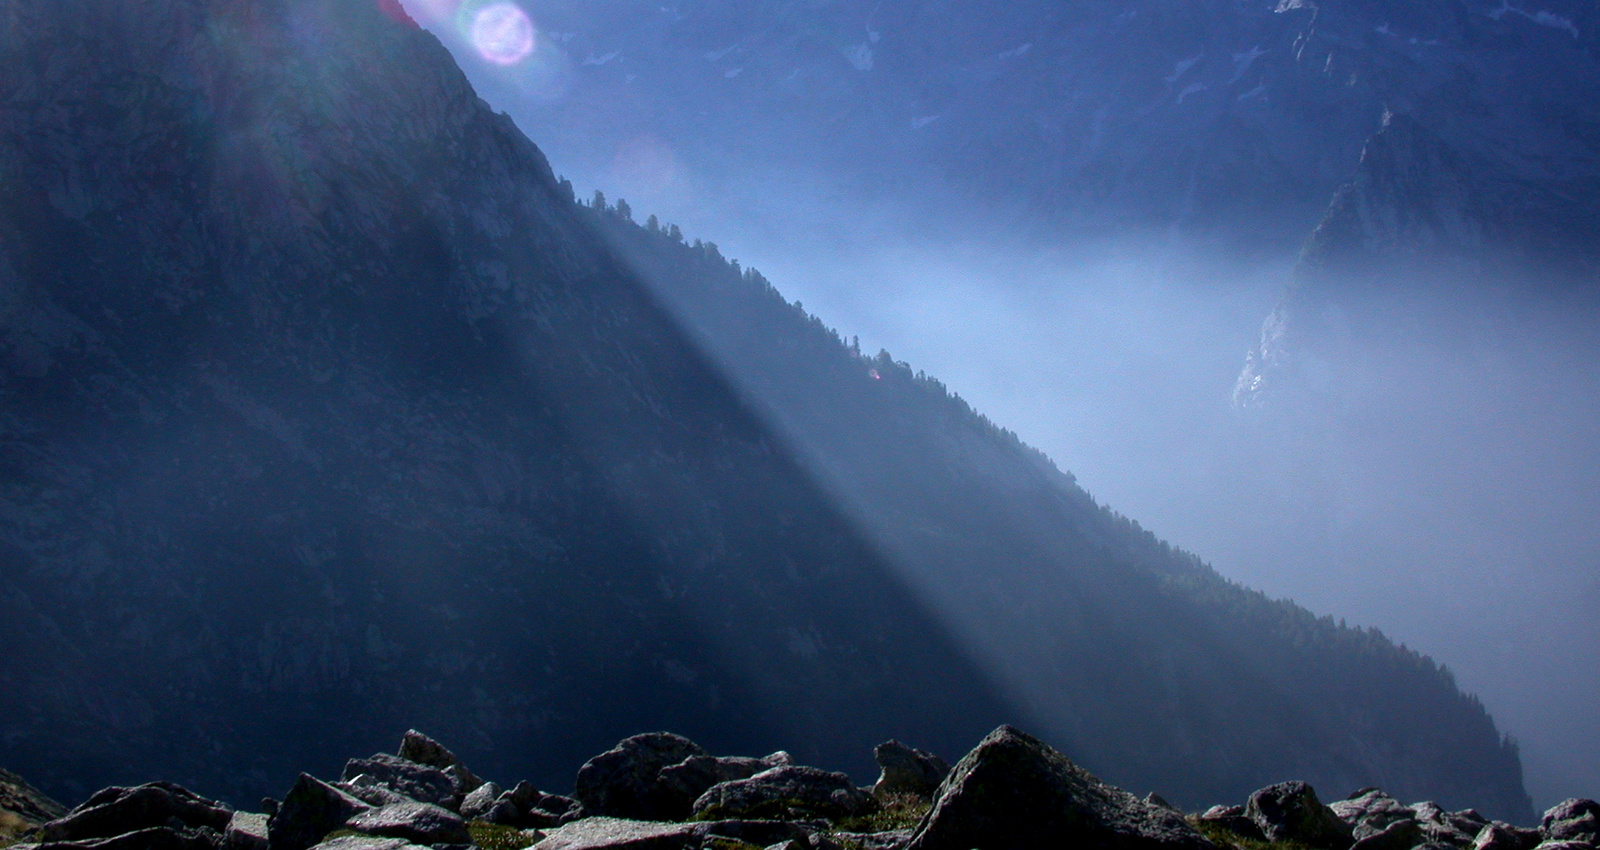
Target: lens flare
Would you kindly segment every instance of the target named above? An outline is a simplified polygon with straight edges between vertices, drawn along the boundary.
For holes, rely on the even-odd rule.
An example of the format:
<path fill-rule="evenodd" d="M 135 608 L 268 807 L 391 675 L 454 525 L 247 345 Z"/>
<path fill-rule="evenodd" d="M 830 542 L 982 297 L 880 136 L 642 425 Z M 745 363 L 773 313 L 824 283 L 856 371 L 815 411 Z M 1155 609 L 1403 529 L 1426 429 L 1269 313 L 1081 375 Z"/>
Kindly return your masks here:
<path fill-rule="evenodd" d="M 519 6 L 511 2 L 494 2 L 477 10 L 473 17 L 470 29 L 470 37 L 474 46 L 485 60 L 498 65 L 509 66 L 521 61 L 534 51 L 536 33 L 532 20 Z"/>

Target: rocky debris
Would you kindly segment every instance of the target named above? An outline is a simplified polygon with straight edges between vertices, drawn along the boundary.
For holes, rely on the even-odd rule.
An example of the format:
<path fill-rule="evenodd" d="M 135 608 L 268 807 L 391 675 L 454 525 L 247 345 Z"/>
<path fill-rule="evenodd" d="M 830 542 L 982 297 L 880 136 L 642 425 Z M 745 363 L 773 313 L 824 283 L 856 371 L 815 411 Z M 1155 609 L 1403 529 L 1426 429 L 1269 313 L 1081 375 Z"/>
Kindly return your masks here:
<path fill-rule="evenodd" d="M 1380 832 L 1393 823 L 1414 820 L 1416 811 L 1377 788 L 1365 788 L 1346 799 L 1330 803 L 1329 808 L 1342 820 L 1351 825 L 1354 839 L 1359 840 Z"/>
<path fill-rule="evenodd" d="M 504 789 L 492 782 L 485 782 L 466 795 L 460 806 L 459 812 L 464 818 L 471 819 L 482 818 L 488 813 L 500 796 L 504 793 Z"/>
<path fill-rule="evenodd" d="M 681 813 L 677 817 L 686 817 L 692 809 L 694 802 L 713 786 L 725 782 L 746 779 L 773 767 L 793 763 L 789 761 L 770 762 L 766 758 L 691 756 L 680 763 L 663 768 L 658 775 L 658 782 L 663 792 L 673 797 L 673 808 Z"/>
<path fill-rule="evenodd" d="M 938 790 L 933 806 L 907 845 L 907 850 L 1008 850 L 1012 848 L 1080 845 L 1110 849 L 1214 850 L 1214 846 L 1175 812 L 1148 804 L 1129 793 L 1102 782 L 1047 745 L 1011 727 L 1004 725 L 990 734 L 955 766 Z"/>
<path fill-rule="evenodd" d="M 723 818 L 754 818 L 791 820 L 810 818 L 836 819 L 861 814 L 873 805 L 871 795 L 855 786 L 848 775 L 803 766 L 785 765 L 765 770 L 748 778 L 718 783 L 694 801 L 692 812 L 696 819 Z"/>
<path fill-rule="evenodd" d="M 1217 825 L 1242 837 L 1255 840 L 1266 840 L 1264 836 L 1253 820 L 1244 815 L 1245 807 L 1241 805 L 1228 806 L 1216 805 L 1198 816 L 1201 821 Z"/>
<path fill-rule="evenodd" d="M 1577 841 L 1600 846 L 1600 803 L 1588 799 L 1570 798 L 1545 811 L 1538 829 L 1545 842 L 1564 841 Z"/>
<path fill-rule="evenodd" d="M 471 838 L 464 820 L 456 814 L 434 804 L 411 801 L 391 804 L 359 813 L 347 820 L 344 826 L 360 833 L 381 837 L 406 839 L 419 844 L 454 844 L 471 843 Z"/>
<path fill-rule="evenodd" d="M 342 775 L 343 782 L 357 786 L 380 786 L 416 801 L 430 803 L 454 810 L 459 808 L 461 797 L 457 790 L 456 781 L 442 770 L 390 754 L 380 753 L 365 759 L 352 759 L 347 762 Z"/>
<path fill-rule="evenodd" d="M 1471 809 L 1454 812 L 1447 811 L 1432 801 L 1414 804 L 1415 819 L 1420 825 L 1427 841 L 1457 847 L 1470 846 L 1483 828 L 1489 825 L 1489 820 Z"/>
<path fill-rule="evenodd" d="M 416 845 L 402 839 L 384 838 L 365 836 L 342 836 L 315 845 L 311 850 L 407 850 L 407 848 L 417 849 Z"/>
<path fill-rule="evenodd" d="M 1292 841 L 1320 850 L 1348 850 L 1354 842 L 1352 827 L 1318 799 L 1313 788 L 1305 782 L 1292 781 L 1269 786 L 1253 793 L 1247 803 L 1245 813 L 1270 841 Z"/>
<path fill-rule="evenodd" d="M 632 736 L 618 743 L 614 748 L 591 759 L 580 768 L 575 783 L 574 797 L 593 815 L 650 820 L 669 819 L 682 816 L 680 798 L 660 784 L 659 775 L 663 769 L 683 762 L 691 757 L 708 755 L 702 748 L 686 738 L 672 733 L 657 732 Z"/>
<path fill-rule="evenodd" d="M 195 831 L 203 828 L 213 834 L 219 834 L 229 826 L 233 813 L 223 804 L 200 797 L 185 789 L 169 783 L 158 782 L 129 788 L 113 787 L 101 790 L 63 816 L 40 827 L 38 835 L 43 842 L 78 842 L 87 840 L 113 838 L 141 830 L 164 829 L 174 834 L 174 840 L 187 841 Z M 151 840 L 167 841 L 151 835 Z"/>
<path fill-rule="evenodd" d="M 926 798 L 931 797 L 950 771 L 949 765 L 935 754 L 908 746 L 896 740 L 891 740 L 875 746 L 874 757 L 880 769 L 880 775 L 873 787 L 873 796 L 881 798 L 891 794 L 911 794 Z"/>
<path fill-rule="evenodd" d="M 874 749 L 882 775 L 870 791 L 853 785 L 848 775 L 797 764 L 783 751 L 761 758 L 711 756 L 683 737 L 664 733 L 634 736 L 585 764 L 578 783 L 596 804 L 677 812 L 668 817 L 628 818 L 594 813 L 576 798 L 550 794 L 525 781 L 508 790 L 481 780 L 461 798 L 459 811 L 409 796 L 401 789 L 454 802 L 466 772 L 443 745 L 412 730 L 399 748 L 409 757 L 383 754 L 347 763 L 344 781 L 331 784 L 302 773 L 282 802 L 263 800 L 270 814 L 241 813 L 170 783 L 108 788 L 36 828 L 15 850 L 466 850 L 477 847 L 469 820 L 511 828 L 485 848 L 530 843 L 538 850 L 983 850 L 1082 845 L 1101 850 L 1219 850 L 1177 809 L 1153 792 L 1142 799 L 1101 781 L 1047 745 L 1007 725 L 989 734 L 950 771 L 937 757 L 891 740 Z M 1191 819 L 1208 830 L 1216 826 L 1241 839 L 1287 843 L 1309 850 L 1596 850 L 1600 803 L 1572 798 L 1547 812 L 1538 830 L 1488 820 L 1473 810 L 1447 811 L 1431 801 L 1405 805 L 1373 787 L 1325 807 L 1303 781 L 1261 788 L 1242 806 L 1214 806 Z M 920 815 L 918 826 L 870 832 L 844 831 L 866 824 L 906 826 Z M 0 771 L 0 795 L 22 781 Z M 703 793 L 685 805 L 686 794 L 709 782 Z"/>
<path fill-rule="evenodd" d="M 1376 832 L 1369 832 L 1352 844 L 1351 850 L 1407 850 L 1427 842 L 1422 828 L 1415 820 L 1395 820 Z"/>
<path fill-rule="evenodd" d="M 698 845 L 700 835 L 692 824 L 657 822 L 599 816 L 586 818 L 548 832 L 546 836 L 537 846 L 539 850 L 598 850 L 602 848 L 626 848 L 630 850 L 683 850 Z"/>
<path fill-rule="evenodd" d="M 563 825 L 586 815 L 581 804 L 573 798 L 546 793 L 525 781 L 509 791 L 501 793 L 479 817 L 489 822 L 520 828 L 545 828 Z"/>
<path fill-rule="evenodd" d="M 223 832 L 222 850 L 269 850 L 268 833 L 268 816 L 264 814 L 234 812 L 227 827 Z"/>
<path fill-rule="evenodd" d="M 330 784 L 302 773 L 277 810 L 268 820 L 268 838 L 270 850 L 303 850 L 315 844 L 330 832 L 341 827 L 352 817 L 373 807 Z"/>
<path fill-rule="evenodd" d="M 397 753 L 399 757 L 421 765 L 433 767 L 445 772 L 455 782 L 457 793 L 462 797 L 483 785 L 484 781 L 471 772 L 451 751 L 435 740 L 413 728 L 404 734 L 401 745 Z"/>
<path fill-rule="evenodd" d="M 1483 827 L 1472 842 L 1471 850 L 1531 850 L 1540 843 L 1541 836 L 1537 829 L 1523 828 L 1496 821 Z"/>

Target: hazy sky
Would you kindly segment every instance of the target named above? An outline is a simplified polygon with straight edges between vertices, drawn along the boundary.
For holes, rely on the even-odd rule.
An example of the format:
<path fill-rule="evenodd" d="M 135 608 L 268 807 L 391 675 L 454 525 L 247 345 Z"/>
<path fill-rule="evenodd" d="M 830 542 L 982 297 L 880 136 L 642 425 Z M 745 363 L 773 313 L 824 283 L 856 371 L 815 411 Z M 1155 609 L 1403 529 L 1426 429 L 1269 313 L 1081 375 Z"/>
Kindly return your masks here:
<path fill-rule="evenodd" d="M 544 151 L 583 195 L 597 188 L 629 200 L 638 216 L 654 213 L 764 273 L 782 292 L 870 351 L 882 348 L 939 378 L 978 409 L 1044 451 L 1099 499 L 1245 584 L 1385 633 L 1444 662 L 1522 745 L 1529 790 L 1540 809 L 1568 796 L 1600 797 L 1600 730 L 1592 718 L 1600 687 L 1600 353 L 1597 310 L 1555 298 L 1430 296 L 1330 359 L 1340 389 L 1321 406 L 1298 415 L 1247 415 L 1229 407 L 1233 382 L 1288 274 L 1293 257 L 1236 259 L 1177 244 L 1162 234 L 1136 233 L 1091 245 L 1028 245 L 979 221 L 960 222 L 961 239 L 922 236 L 927 211 L 892 197 L 860 198 L 832 184 L 826 173 L 699 173 L 659 142 L 641 148 L 598 137 L 582 149 Z M 489 102 L 531 127 L 548 101 L 506 81 L 526 47 L 514 14 L 477 33 L 479 50 L 437 22 L 448 0 L 407 0 L 414 14 L 447 41 Z"/>

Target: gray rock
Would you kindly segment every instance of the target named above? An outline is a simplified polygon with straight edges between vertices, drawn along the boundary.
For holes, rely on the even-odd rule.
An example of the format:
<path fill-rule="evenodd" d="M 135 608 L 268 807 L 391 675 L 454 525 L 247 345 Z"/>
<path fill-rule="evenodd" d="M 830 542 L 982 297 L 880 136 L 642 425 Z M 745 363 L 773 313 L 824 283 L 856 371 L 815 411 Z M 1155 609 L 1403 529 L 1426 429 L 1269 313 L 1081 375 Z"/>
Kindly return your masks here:
<path fill-rule="evenodd" d="M 397 755 L 401 758 L 444 771 L 455 782 L 457 793 L 463 797 L 483 784 L 484 781 L 471 772 L 451 751 L 429 736 L 412 729 L 405 732 Z"/>
<path fill-rule="evenodd" d="M 1427 841 L 1426 837 L 1421 826 L 1415 820 L 1395 820 L 1377 832 L 1366 834 L 1352 845 L 1351 850 L 1408 850 Z"/>
<path fill-rule="evenodd" d="M 1246 815 L 1252 819 L 1270 841 L 1293 841 L 1321 850 L 1348 850 L 1354 840 L 1352 827 L 1336 815 L 1333 810 L 1320 802 L 1311 786 L 1304 782 L 1292 781 L 1269 786 L 1252 793 L 1246 807 Z"/>
<path fill-rule="evenodd" d="M 372 807 L 340 789 L 306 774 L 302 773 L 275 813 L 268 819 L 268 838 L 270 850 L 303 850 L 315 844 L 330 832 L 343 826 L 351 817 Z"/>
<path fill-rule="evenodd" d="M 40 850 L 216 850 L 222 837 L 208 826 L 193 829 L 163 826 L 135 830 L 115 836 L 102 838 L 88 838 L 71 841 L 47 841 L 40 845 L 32 845 Z"/>
<path fill-rule="evenodd" d="M 466 819 L 477 819 L 483 817 L 492 807 L 498 798 L 504 793 L 504 789 L 492 782 L 486 782 L 467 794 L 460 806 L 460 814 Z"/>
<path fill-rule="evenodd" d="M 961 759 L 939 789 L 931 810 L 905 847 L 909 850 L 1012 850 L 1019 848 L 1081 846 L 1112 850 L 1216 850 L 1214 846 L 1175 812 L 1148 804 L 1129 793 L 1102 782 L 1047 745 L 1011 727 L 1004 725 L 987 736 L 977 747 Z"/>
<path fill-rule="evenodd" d="M 1600 844 L 1600 804 L 1588 799 L 1570 798 L 1545 811 L 1539 829 L 1546 842 L 1557 841 L 1578 841 L 1590 844 Z"/>
<path fill-rule="evenodd" d="M 843 847 L 859 848 L 859 850 L 898 850 L 906 845 L 914 832 L 909 829 L 903 829 L 872 833 L 838 832 L 830 834 Z M 819 839 L 824 839 L 828 836 L 818 836 Z"/>
<path fill-rule="evenodd" d="M 935 754 L 910 747 L 894 739 L 875 746 L 874 757 L 880 769 L 880 775 L 873 787 L 873 795 L 880 798 L 892 794 L 910 794 L 926 798 L 931 797 L 950 770 L 949 765 Z"/>
<path fill-rule="evenodd" d="M 693 756 L 707 755 L 697 744 L 681 736 L 663 731 L 632 736 L 618 743 L 614 748 L 591 759 L 582 766 L 576 778 L 574 795 L 589 814 L 621 818 L 657 820 L 671 818 L 677 811 L 678 797 L 660 786 L 659 775 L 664 768 L 678 764 Z"/>
<path fill-rule="evenodd" d="M 775 820 L 723 820 L 697 823 L 693 825 L 695 833 L 705 839 L 716 837 L 726 838 L 752 845 L 763 846 L 791 841 L 809 841 L 816 835 L 819 825 Z"/>
<path fill-rule="evenodd" d="M 802 766 L 786 765 L 765 770 L 748 778 L 718 783 L 693 802 L 693 814 L 697 819 L 716 818 L 755 818 L 789 820 L 812 818 L 836 819 L 863 813 L 873 805 L 871 795 L 855 786 L 848 775 Z"/>
<path fill-rule="evenodd" d="M 586 818 L 550 831 L 537 845 L 537 850 L 598 850 L 602 848 L 626 848 L 630 850 L 683 850 L 700 846 L 700 835 L 694 825 L 624 819 L 601 816 Z"/>
<path fill-rule="evenodd" d="M 142 830 L 171 827 L 185 829 L 204 827 L 217 832 L 226 829 L 232 817 L 232 811 L 221 803 L 203 798 L 177 785 L 159 782 L 129 788 L 113 787 L 103 789 L 61 817 L 39 827 L 38 837 L 43 843 L 80 841 L 111 838 Z M 164 837 L 151 841 L 167 841 Z"/>
<path fill-rule="evenodd" d="M 1253 820 L 1245 816 L 1243 805 L 1225 806 L 1218 805 L 1210 808 L 1199 816 L 1200 820 L 1217 825 L 1241 837 L 1254 840 L 1264 841 L 1265 837 Z"/>
<path fill-rule="evenodd" d="M 348 828 L 369 835 L 404 839 L 421 844 L 450 844 L 471 843 L 471 838 L 464 820 L 458 815 L 439 806 L 415 801 L 390 804 L 354 815 L 345 824 Z"/>
<path fill-rule="evenodd" d="M 239 812 L 235 812 L 223 833 L 222 850 L 268 850 L 267 815 Z"/>
<path fill-rule="evenodd" d="M 1518 827 L 1498 821 L 1494 821 L 1483 827 L 1473 841 L 1471 850 L 1532 850 L 1540 841 L 1541 836 L 1537 829 Z"/>
<path fill-rule="evenodd" d="M 380 753 L 365 759 L 353 759 L 347 762 L 341 778 L 348 783 L 364 774 L 376 783 L 415 801 L 430 803 L 454 810 L 459 808 L 461 796 L 456 789 L 456 782 L 442 770 L 393 755 Z"/>
<path fill-rule="evenodd" d="M 1426 841 L 1461 848 L 1469 847 L 1484 827 L 1489 825 L 1489 820 L 1471 809 L 1454 812 L 1444 810 L 1435 803 L 1428 801 L 1414 804 L 1415 820 L 1420 824 Z"/>
<path fill-rule="evenodd" d="M 361 774 L 346 781 L 331 783 L 336 787 L 374 807 L 412 800 L 413 799 L 392 789 L 366 774 Z"/>
<path fill-rule="evenodd" d="M 677 764 L 663 768 L 658 775 L 658 782 L 663 793 L 671 796 L 667 819 L 680 820 L 689 816 L 695 801 L 708 790 L 719 783 L 748 778 L 776 766 L 764 760 L 746 757 L 718 757 L 694 755 Z"/>
<path fill-rule="evenodd" d="M 1342 820 L 1352 827 L 1353 838 L 1358 840 L 1380 832 L 1395 822 L 1413 820 L 1416 815 L 1415 810 L 1376 788 L 1367 788 L 1357 792 L 1347 799 L 1328 804 L 1330 809 Z"/>
<path fill-rule="evenodd" d="M 500 795 L 482 817 L 490 822 L 522 828 L 544 828 L 560 826 L 582 817 L 585 813 L 581 804 L 573 798 L 547 793 L 539 790 L 530 783 L 523 781 L 514 788 Z"/>
<path fill-rule="evenodd" d="M 384 838 L 365 836 L 343 836 L 315 845 L 311 850 L 407 850 L 418 846 L 402 839 Z"/>
<path fill-rule="evenodd" d="M 1548 840 L 1537 845 L 1535 850 L 1595 850 L 1596 844 L 1589 842 L 1570 840 Z"/>

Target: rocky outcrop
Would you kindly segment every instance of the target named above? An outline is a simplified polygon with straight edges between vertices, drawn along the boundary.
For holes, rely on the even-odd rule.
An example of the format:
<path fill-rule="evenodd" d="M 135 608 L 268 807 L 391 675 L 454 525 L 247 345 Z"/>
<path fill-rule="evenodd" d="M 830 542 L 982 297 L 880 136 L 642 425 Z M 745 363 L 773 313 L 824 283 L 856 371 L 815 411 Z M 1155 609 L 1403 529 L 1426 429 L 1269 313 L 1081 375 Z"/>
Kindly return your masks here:
<path fill-rule="evenodd" d="M 439 747 L 401 746 L 401 751 L 431 761 L 427 766 L 395 754 L 355 761 L 384 767 L 390 783 L 352 786 L 390 801 L 374 806 L 347 792 L 348 783 L 328 783 L 303 773 L 270 815 L 240 812 L 169 783 L 107 788 L 30 832 L 13 850 L 445 850 L 525 848 L 558 850 L 1023 850 L 1037 847 L 1082 846 L 1113 850 L 1233 850 L 1270 840 L 1289 849 L 1346 850 L 1354 833 L 1359 850 L 1577 850 L 1598 850 L 1591 837 L 1597 803 L 1574 799 L 1548 811 L 1540 830 L 1487 821 L 1469 836 L 1469 827 L 1481 819 L 1471 810 L 1448 812 L 1430 801 L 1404 806 L 1375 788 L 1323 807 L 1306 783 L 1283 783 L 1256 791 L 1246 806 L 1218 806 L 1188 818 L 1153 792 L 1143 799 L 1103 782 L 1051 747 L 1011 727 L 1000 727 L 963 757 L 926 799 L 905 786 L 876 795 L 853 785 L 847 775 L 795 763 L 786 752 L 763 757 L 714 757 L 685 737 L 660 732 L 629 738 L 583 765 L 592 800 L 653 800 L 665 775 L 667 789 L 681 794 L 685 778 L 756 772 L 712 784 L 683 817 L 629 818 L 593 814 L 572 798 L 542 792 L 524 780 L 508 792 L 482 780 L 462 804 L 462 814 L 404 795 L 402 787 L 430 796 L 438 791 L 437 781 L 415 782 L 416 770 L 440 771 Z M 884 766 L 937 759 L 890 741 L 875 750 Z M 444 767 L 471 776 L 465 765 L 453 760 Z"/>
<path fill-rule="evenodd" d="M 1081 845 L 1120 850 L 1215 850 L 1213 846 L 1179 815 L 1163 807 L 1150 805 L 1129 793 L 1103 783 L 1047 745 L 1011 727 L 1002 727 L 989 735 L 957 764 L 939 789 L 931 811 L 910 840 L 907 850 L 1010 850 L 1014 848 Z"/>
<path fill-rule="evenodd" d="M 690 757 L 707 755 L 700 747 L 682 736 L 664 732 L 635 735 L 618 743 L 614 748 L 591 759 L 579 770 L 574 786 L 574 796 L 591 814 L 611 817 L 643 819 L 670 819 L 684 816 L 692 799 L 687 801 L 660 781 L 661 770 L 681 763 Z"/>

